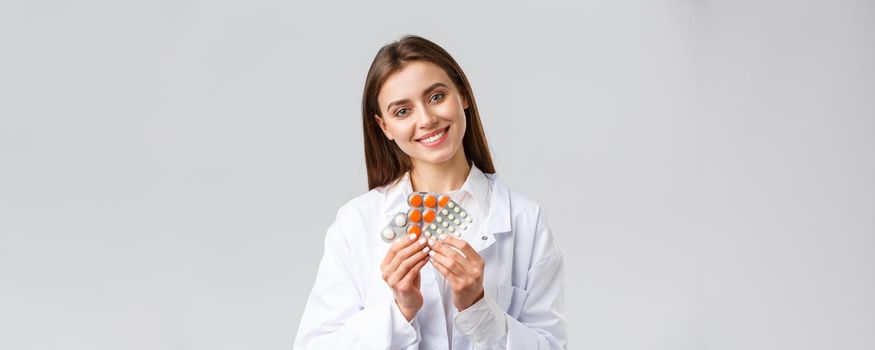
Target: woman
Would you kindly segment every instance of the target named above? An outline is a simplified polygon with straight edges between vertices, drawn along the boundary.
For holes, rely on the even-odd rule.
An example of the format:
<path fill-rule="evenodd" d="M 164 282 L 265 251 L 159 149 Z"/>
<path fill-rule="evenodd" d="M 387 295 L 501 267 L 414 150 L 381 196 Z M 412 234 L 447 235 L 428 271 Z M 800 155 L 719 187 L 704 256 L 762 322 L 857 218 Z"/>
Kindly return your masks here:
<path fill-rule="evenodd" d="M 511 191 L 497 178 L 470 84 L 458 64 L 445 50 L 428 40 L 412 35 L 380 48 L 367 74 L 362 105 L 366 161 L 370 191 L 343 204 L 326 235 L 324 253 L 295 341 L 295 349 L 558 349 L 566 347 L 566 331 L 562 313 L 564 308 L 564 280 L 562 255 L 539 205 Z M 460 238 L 454 235 L 410 236 L 385 244 L 379 234 L 398 212 L 407 212 L 407 198 L 414 192 L 446 193 L 473 218 Z"/>

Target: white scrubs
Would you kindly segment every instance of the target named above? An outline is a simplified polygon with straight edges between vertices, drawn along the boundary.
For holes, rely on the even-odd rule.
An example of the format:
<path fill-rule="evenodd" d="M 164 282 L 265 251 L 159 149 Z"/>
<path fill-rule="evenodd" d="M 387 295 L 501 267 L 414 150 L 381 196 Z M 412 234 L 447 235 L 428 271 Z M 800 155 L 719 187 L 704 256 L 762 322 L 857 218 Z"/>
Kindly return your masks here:
<path fill-rule="evenodd" d="M 452 199 L 471 214 L 474 220 L 462 237 L 485 259 L 484 298 L 460 313 L 452 304 L 450 285 L 429 262 L 421 269 L 421 289 L 425 302 L 411 322 L 406 321 L 395 303 L 391 290 L 381 276 L 380 265 L 389 247 L 380 236 L 382 230 L 397 213 L 407 211 L 406 199 L 413 192 L 408 173 L 397 183 L 372 190 L 351 200 L 341 207 L 326 234 L 324 252 L 295 340 L 295 349 L 563 349 L 567 346 L 564 316 L 564 276 L 562 255 L 541 208 L 538 204 L 508 189 L 494 174 L 484 174 L 474 165 L 460 190 L 449 193 Z"/>

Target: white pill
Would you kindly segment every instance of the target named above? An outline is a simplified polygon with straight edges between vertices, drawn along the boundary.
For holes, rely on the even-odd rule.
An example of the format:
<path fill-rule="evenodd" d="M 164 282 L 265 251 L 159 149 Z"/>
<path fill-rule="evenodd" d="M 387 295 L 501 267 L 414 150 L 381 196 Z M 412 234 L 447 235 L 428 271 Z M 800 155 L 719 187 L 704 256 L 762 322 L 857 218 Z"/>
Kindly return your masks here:
<path fill-rule="evenodd" d="M 455 227 L 452 227 L 452 226 L 448 228 L 448 231 L 451 232 L 455 232 Z"/>
<path fill-rule="evenodd" d="M 443 233 L 443 230 L 439 228 L 436 230 L 436 233 L 439 235 Z"/>
<path fill-rule="evenodd" d="M 429 227 L 433 230 L 437 228 L 438 227 L 434 224 L 431 224 Z"/>
<path fill-rule="evenodd" d="M 448 222 L 444 221 L 442 224 L 443 227 L 447 227 L 449 226 Z"/>
<path fill-rule="evenodd" d="M 456 217 L 452 214 L 449 214 L 448 217 L 449 220 L 454 220 L 455 218 Z"/>
<path fill-rule="evenodd" d="M 435 218 L 438 223 L 442 222 L 443 220 L 443 218 L 439 216 Z"/>
<path fill-rule="evenodd" d="M 460 225 L 461 223 L 462 222 L 458 219 L 457 218 L 454 222 L 456 225 Z"/>
<path fill-rule="evenodd" d="M 444 209 L 440 212 L 444 215 L 448 215 L 448 211 L 445 209 Z"/>
<path fill-rule="evenodd" d="M 462 236 L 462 232 L 461 231 L 457 233 L 457 237 L 461 238 Z"/>
<path fill-rule="evenodd" d="M 463 211 L 462 213 L 461 211 L 460 215 L 459 213 L 460 217 L 465 218 L 467 215 L 467 213 Z"/>
<path fill-rule="evenodd" d="M 455 206 L 454 202 L 450 202 L 446 205 L 450 208 L 453 208 Z"/>
<path fill-rule="evenodd" d="M 456 207 L 452 209 L 457 213 L 461 212 L 460 211 L 460 208 L 459 207 Z"/>
<path fill-rule="evenodd" d="M 425 231 L 425 236 L 430 237 L 431 237 L 432 234 L 431 231 Z"/>
<path fill-rule="evenodd" d="M 406 223 L 406 215 L 402 214 L 399 214 L 395 217 L 394 222 L 396 226 L 404 226 Z"/>
<path fill-rule="evenodd" d="M 391 228 L 387 228 L 383 230 L 382 235 L 385 240 L 393 240 L 395 237 L 395 232 Z"/>

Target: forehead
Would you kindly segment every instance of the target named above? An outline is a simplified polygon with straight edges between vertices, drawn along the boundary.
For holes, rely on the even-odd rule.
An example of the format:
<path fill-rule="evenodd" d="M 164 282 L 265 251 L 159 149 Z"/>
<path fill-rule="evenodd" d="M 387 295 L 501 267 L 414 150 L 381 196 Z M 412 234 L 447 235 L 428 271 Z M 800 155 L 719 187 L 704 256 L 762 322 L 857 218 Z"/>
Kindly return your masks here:
<path fill-rule="evenodd" d="M 444 70 L 438 66 L 430 62 L 424 61 L 414 61 L 407 64 L 398 71 L 390 75 L 385 81 L 378 94 L 378 100 L 382 106 L 393 101 L 401 99 L 412 99 L 422 93 L 424 89 L 435 83 L 440 82 L 450 87 L 454 87 L 451 80 Z"/>

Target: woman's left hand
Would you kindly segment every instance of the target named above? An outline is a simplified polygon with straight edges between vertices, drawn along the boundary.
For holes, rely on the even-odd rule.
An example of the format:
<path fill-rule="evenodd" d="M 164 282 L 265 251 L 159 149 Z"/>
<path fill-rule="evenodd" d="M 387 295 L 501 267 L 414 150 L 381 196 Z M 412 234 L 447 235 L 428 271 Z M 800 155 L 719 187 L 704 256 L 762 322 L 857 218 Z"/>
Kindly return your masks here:
<path fill-rule="evenodd" d="M 447 234 L 443 241 L 438 241 L 433 238 L 428 241 L 432 249 L 429 253 L 432 264 L 449 282 L 452 287 L 453 301 L 456 308 L 461 312 L 483 298 L 483 273 L 485 264 L 481 256 L 465 241 Z"/>

